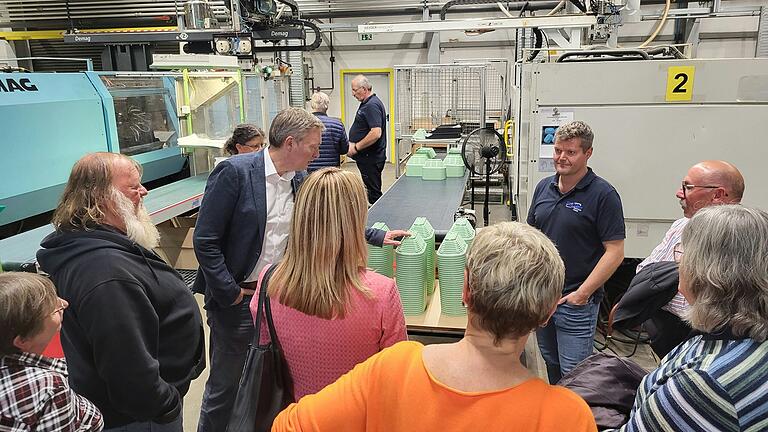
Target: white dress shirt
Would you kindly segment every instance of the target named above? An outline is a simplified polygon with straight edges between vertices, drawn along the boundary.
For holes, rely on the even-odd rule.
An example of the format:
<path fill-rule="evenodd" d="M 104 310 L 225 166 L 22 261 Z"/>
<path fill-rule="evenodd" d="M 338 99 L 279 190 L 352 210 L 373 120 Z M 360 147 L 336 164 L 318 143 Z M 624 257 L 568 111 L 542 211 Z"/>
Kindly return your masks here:
<path fill-rule="evenodd" d="M 292 180 L 295 175 L 295 171 L 288 171 L 281 177 L 277 172 L 267 149 L 263 149 L 264 155 L 267 217 L 261 252 L 260 256 L 255 267 L 245 282 L 255 282 L 263 268 L 280 260 L 285 252 L 290 229 L 290 225 L 294 204 L 294 198 L 292 190 Z"/>
<path fill-rule="evenodd" d="M 662 242 L 652 251 L 650 255 L 637 266 L 637 272 L 640 272 L 643 268 L 649 264 L 664 261 L 674 261 L 674 247 L 681 242 L 682 231 L 690 219 L 683 217 L 674 222 L 666 234 Z M 683 318 L 687 312 L 690 306 L 682 294 L 678 291 L 673 299 L 666 305 L 661 308 L 679 317 Z"/>

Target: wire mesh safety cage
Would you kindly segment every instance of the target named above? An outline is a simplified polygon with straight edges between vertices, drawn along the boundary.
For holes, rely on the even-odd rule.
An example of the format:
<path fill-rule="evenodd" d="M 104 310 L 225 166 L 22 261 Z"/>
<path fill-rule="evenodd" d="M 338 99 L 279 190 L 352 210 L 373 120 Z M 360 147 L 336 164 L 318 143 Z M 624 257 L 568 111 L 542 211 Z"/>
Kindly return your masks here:
<path fill-rule="evenodd" d="M 453 64 L 480 63 L 487 63 L 486 72 L 486 118 L 491 119 L 506 120 L 508 115 L 509 105 L 510 101 L 509 96 L 509 82 L 508 80 L 511 75 L 511 69 L 509 60 L 505 59 L 456 59 Z"/>
<path fill-rule="evenodd" d="M 487 65 L 476 65 L 453 64 L 449 65 L 395 66 L 396 132 L 401 136 L 409 136 L 419 129 L 431 130 L 441 125 L 456 124 L 460 125 L 462 134 L 467 134 L 485 123 L 486 113 L 486 89 Z"/>

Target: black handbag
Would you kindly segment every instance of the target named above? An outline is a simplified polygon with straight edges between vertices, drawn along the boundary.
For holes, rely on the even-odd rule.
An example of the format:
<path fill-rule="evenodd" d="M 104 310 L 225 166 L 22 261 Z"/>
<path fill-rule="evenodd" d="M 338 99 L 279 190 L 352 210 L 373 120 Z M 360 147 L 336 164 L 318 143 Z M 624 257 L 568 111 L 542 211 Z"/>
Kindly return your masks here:
<path fill-rule="evenodd" d="M 269 431 L 276 416 L 286 407 L 294 401 L 292 380 L 276 334 L 271 312 L 270 303 L 266 288 L 273 272 L 277 266 L 273 265 L 266 273 L 261 283 L 259 293 L 257 315 L 253 340 L 249 347 L 230 419 L 227 426 L 227 432 L 260 432 Z M 265 316 L 270 337 L 270 343 L 263 345 L 259 343 L 262 310 Z"/>

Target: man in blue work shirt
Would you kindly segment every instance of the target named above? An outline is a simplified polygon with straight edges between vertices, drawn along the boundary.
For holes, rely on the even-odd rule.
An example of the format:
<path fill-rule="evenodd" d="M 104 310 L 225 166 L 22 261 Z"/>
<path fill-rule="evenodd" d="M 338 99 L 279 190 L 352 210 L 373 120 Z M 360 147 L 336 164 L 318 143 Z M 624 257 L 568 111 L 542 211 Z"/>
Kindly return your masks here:
<path fill-rule="evenodd" d="M 608 182 L 594 174 L 586 164 L 592 153 L 593 132 L 585 122 L 575 121 L 559 127 L 556 132 L 553 157 L 557 174 L 540 180 L 535 190 L 526 222 L 542 231 L 555 243 L 565 264 L 566 274 L 562 298 L 547 325 L 537 331 L 537 341 L 546 365 L 550 383 L 555 384 L 564 375 L 592 353 L 593 342 L 600 302 L 603 297 L 603 286 L 624 259 L 625 226 L 620 196 Z"/>
<path fill-rule="evenodd" d="M 386 128 L 387 116 L 383 103 L 372 91 L 372 86 L 369 80 L 363 75 L 358 75 L 352 81 L 351 86 L 354 97 L 361 102 L 349 133 L 349 150 L 347 155 L 353 158 L 356 162 L 367 191 L 369 204 L 374 204 L 382 194 L 381 189 L 382 182 L 381 176 L 386 158 Z"/>

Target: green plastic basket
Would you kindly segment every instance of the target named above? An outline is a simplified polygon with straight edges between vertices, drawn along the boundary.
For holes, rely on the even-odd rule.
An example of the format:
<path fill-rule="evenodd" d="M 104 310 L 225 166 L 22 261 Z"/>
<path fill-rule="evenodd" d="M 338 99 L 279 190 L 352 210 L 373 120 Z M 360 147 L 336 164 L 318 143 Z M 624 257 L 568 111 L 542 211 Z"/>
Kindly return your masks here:
<path fill-rule="evenodd" d="M 423 172 L 423 167 L 428 159 L 427 155 L 421 154 L 413 154 L 409 159 L 406 165 L 406 176 L 410 176 L 421 177 Z"/>
<path fill-rule="evenodd" d="M 400 246 L 395 250 L 396 262 L 396 281 L 400 295 L 403 308 L 404 314 L 408 316 L 417 315 L 423 313 L 426 307 L 426 292 L 424 288 L 426 249 L 426 244 L 420 235 L 414 235 L 403 239 Z"/>
<path fill-rule="evenodd" d="M 394 262 L 394 250 L 392 245 L 385 245 L 381 247 L 375 246 L 368 244 L 368 252 L 367 267 L 378 273 L 391 278 L 394 274 L 393 264 Z M 388 226 L 382 222 L 378 222 L 373 224 L 372 228 L 388 231 L 390 230 Z"/>
<path fill-rule="evenodd" d="M 422 154 L 426 155 L 429 159 L 432 159 L 436 157 L 436 152 L 434 148 L 421 146 L 418 150 L 417 148 L 416 154 Z"/>
<path fill-rule="evenodd" d="M 425 163 L 422 169 L 422 179 L 430 181 L 438 181 L 446 179 L 446 169 L 444 165 L 442 160 L 436 159 L 428 159 Z"/>
<path fill-rule="evenodd" d="M 425 289 L 428 295 L 432 295 L 434 291 L 435 273 L 435 230 L 425 217 L 418 217 L 414 222 L 410 228 L 409 231 L 421 237 L 426 242 L 426 250 L 425 254 L 426 258 L 425 263 Z"/>
<path fill-rule="evenodd" d="M 466 264 L 466 260 L 467 244 L 457 232 L 451 231 L 444 238 L 437 252 L 437 257 L 439 277 L 441 312 L 446 315 L 459 316 L 466 315 L 466 310 L 462 304 L 462 295 L 464 283 L 464 271 Z"/>

